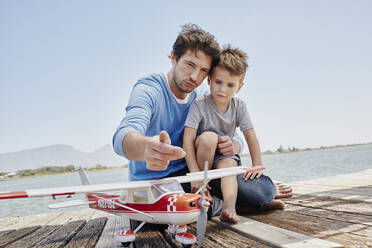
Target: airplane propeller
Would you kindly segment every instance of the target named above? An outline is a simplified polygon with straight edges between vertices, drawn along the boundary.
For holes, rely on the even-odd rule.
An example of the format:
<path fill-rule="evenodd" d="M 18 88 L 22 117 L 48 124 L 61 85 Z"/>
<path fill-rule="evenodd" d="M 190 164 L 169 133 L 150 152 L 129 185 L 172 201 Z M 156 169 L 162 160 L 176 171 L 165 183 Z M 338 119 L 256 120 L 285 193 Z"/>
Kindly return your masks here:
<path fill-rule="evenodd" d="M 198 248 L 202 246 L 203 241 L 206 229 L 207 221 L 207 208 L 210 204 L 209 203 L 205 198 L 205 189 L 208 182 L 207 179 L 208 166 L 208 162 L 207 161 L 205 162 L 203 183 L 201 191 L 201 197 L 198 203 L 200 209 L 200 213 L 199 217 L 197 221 L 197 228 Z"/>

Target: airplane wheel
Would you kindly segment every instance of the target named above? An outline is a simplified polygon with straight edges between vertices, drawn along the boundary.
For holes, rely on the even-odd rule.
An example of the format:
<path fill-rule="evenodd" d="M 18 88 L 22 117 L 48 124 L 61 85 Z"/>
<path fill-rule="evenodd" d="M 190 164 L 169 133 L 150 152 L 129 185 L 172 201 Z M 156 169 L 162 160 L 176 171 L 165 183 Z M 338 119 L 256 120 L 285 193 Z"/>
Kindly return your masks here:
<path fill-rule="evenodd" d="M 189 244 L 188 245 L 184 244 L 183 244 L 182 243 L 182 247 L 185 248 L 191 248 L 193 246 Z"/>
<path fill-rule="evenodd" d="M 121 244 L 125 247 L 129 247 L 132 242 L 122 242 Z"/>

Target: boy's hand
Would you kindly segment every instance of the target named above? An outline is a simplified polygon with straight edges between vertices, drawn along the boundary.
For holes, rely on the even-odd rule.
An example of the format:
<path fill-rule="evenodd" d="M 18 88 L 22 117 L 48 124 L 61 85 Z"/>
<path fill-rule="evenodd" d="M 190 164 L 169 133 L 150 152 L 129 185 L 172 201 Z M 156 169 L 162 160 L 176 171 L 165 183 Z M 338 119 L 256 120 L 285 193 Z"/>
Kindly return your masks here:
<path fill-rule="evenodd" d="M 262 170 L 258 170 L 260 171 L 249 172 L 245 172 L 243 175 L 244 180 L 247 181 L 247 180 L 261 177 L 262 173 L 263 174 Z"/>
<path fill-rule="evenodd" d="M 145 145 L 145 149 L 144 154 L 147 169 L 155 171 L 161 171 L 167 169 L 169 161 L 179 159 L 186 155 L 185 151 L 181 148 L 176 146 L 172 146 L 170 138 L 167 132 L 163 131 L 158 135 L 154 136 L 150 139 L 149 139 Z"/>
<path fill-rule="evenodd" d="M 202 181 L 193 181 L 195 182 L 191 182 L 191 193 L 193 193 L 197 192 L 202 185 Z"/>
<path fill-rule="evenodd" d="M 225 156 L 232 156 L 236 154 L 234 145 L 233 144 L 231 137 L 227 136 L 219 136 L 218 139 L 218 146 L 217 146 L 220 153 Z"/>
<path fill-rule="evenodd" d="M 193 181 L 195 182 L 191 182 L 191 193 L 194 193 L 198 191 L 202 186 L 203 182 L 201 181 Z M 207 194 L 211 188 L 208 183 L 206 186 L 205 192 L 206 191 L 205 193 Z M 201 193 L 200 191 L 199 194 Z"/>

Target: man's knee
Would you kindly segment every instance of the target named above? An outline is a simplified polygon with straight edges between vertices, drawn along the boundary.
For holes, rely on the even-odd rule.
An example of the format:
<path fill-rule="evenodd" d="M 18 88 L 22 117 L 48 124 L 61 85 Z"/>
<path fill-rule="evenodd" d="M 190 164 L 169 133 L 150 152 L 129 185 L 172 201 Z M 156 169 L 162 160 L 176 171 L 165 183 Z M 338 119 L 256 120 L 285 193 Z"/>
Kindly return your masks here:
<path fill-rule="evenodd" d="M 274 200 L 276 192 L 276 188 L 271 179 L 267 176 L 263 175 L 259 178 L 251 179 L 247 181 L 240 175 L 238 177 L 238 198 L 237 200 L 238 204 L 242 204 L 246 206 L 259 207 Z"/>

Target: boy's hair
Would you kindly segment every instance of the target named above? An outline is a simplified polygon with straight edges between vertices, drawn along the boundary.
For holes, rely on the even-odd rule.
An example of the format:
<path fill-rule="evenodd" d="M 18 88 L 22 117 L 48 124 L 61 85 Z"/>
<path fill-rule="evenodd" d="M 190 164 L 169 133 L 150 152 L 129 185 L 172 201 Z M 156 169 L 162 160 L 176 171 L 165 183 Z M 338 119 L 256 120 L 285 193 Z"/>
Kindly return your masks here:
<path fill-rule="evenodd" d="M 239 76 L 241 84 L 243 82 L 248 65 L 247 61 L 248 57 L 246 53 L 243 51 L 237 48 L 232 48 L 231 45 L 226 45 L 222 50 L 220 54 L 219 61 L 217 65 L 225 69 L 231 73 L 233 75 Z"/>
<path fill-rule="evenodd" d="M 203 30 L 198 26 L 194 24 L 189 23 L 182 26 L 182 29 L 173 45 L 173 52 L 177 62 L 181 56 L 188 50 L 195 51 L 199 50 L 203 51 L 207 55 L 212 56 L 212 68 L 217 64 L 220 51 L 219 45 L 215 39 L 213 35 Z"/>

